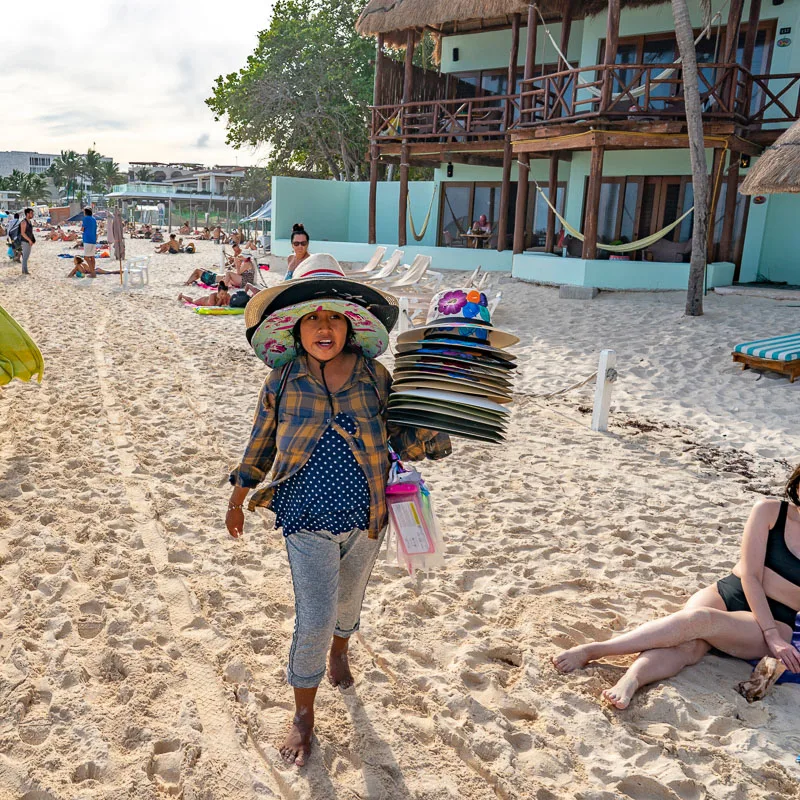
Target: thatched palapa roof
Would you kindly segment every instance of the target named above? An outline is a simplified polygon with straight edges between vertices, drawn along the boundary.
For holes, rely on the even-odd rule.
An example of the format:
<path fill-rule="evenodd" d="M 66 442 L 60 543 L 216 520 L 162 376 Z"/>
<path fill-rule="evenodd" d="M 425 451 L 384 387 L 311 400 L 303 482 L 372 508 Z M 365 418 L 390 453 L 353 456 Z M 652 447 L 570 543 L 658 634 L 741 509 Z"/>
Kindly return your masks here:
<path fill-rule="evenodd" d="M 739 190 L 743 195 L 754 195 L 776 193 L 800 193 L 800 121 L 797 121 L 789 128 L 768 148 L 751 169 Z"/>
<path fill-rule="evenodd" d="M 464 32 L 481 28 L 499 27 L 508 24 L 510 15 L 517 13 L 527 15 L 529 0 L 370 0 L 360 15 L 356 25 L 358 32 L 363 35 L 391 34 L 399 31 L 428 28 L 443 33 Z M 572 18 L 577 19 L 593 15 L 605 10 L 608 5 L 607 0 L 576 0 Z M 546 19 L 554 20 L 561 18 L 566 4 L 565 0 L 538 0 L 537 4 Z M 636 7 L 665 4 L 669 0 L 622 0 L 622 7 Z"/>

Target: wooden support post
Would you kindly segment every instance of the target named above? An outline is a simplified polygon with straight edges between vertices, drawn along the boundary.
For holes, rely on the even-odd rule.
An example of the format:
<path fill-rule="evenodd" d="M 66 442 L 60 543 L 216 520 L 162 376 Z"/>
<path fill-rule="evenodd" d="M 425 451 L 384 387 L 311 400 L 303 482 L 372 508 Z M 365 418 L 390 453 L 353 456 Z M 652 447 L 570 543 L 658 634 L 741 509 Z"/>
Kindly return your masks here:
<path fill-rule="evenodd" d="M 522 253 L 525 248 L 525 230 L 527 218 L 527 202 L 529 191 L 529 184 L 528 180 L 530 156 L 526 154 L 519 154 L 518 159 L 519 168 L 518 172 L 517 193 L 514 228 L 513 249 L 514 254 Z"/>
<path fill-rule="evenodd" d="M 509 129 L 513 121 L 513 107 L 510 100 L 506 100 L 504 115 L 504 127 L 505 133 L 501 190 L 497 233 L 497 252 L 503 252 L 506 248 L 506 243 L 508 223 L 508 215 L 510 203 L 512 148 L 510 138 Z M 507 77 L 507 92 L 509 96 L 515 94 L 516 75 L 519 47 L 520 13 L 512 15 L 512 40 Z"/>
<path fill-rule="evenodd" d="M 368 213 L 368 240 L 370 244 L 376 244 L 376 215 L 377 197 L 378 163 L 379 152 L 376 143 L 370 142 L 370 183 Z M 382 89 L 384 34 L 379 32 L 377 39 L 374 79 L 373 106 L 382 105 Z M 371 136 L 374 135 L 374 129 L 375 111 L 372 115 L 373 123 L 371 129 Z"/>
<path fill-rule="evenodd" d="M 530 4 L 528 9 L 527 24 L 527 32 L 526 49 L 524 71 L 524 79 L 527 80 L 533 77 L 535 70 L 538 29 L 538 16 L 534 4 Z"/>
<path fill-rule="evenodd" d="M 583 232 L 585 238 L 582 250 L 582 259 L 596 259 L 597 246 L 598 216 L 604 154 L 604 147 L 600 145 L 594 145 L 591 151 L 590 169 L 585 208 L 584 228 Z"/>
<path fill-rule="evenodd" d="M 620 0 L 609 0 L 608 6 L 606 40 L 604 61 L 604 65 L 610 66 L 615 64 L 618 47 L 620 18 Z M 600 108 L 601 113 L 610 109 L 612 103 L 613 89 L 613 76 L 610 70 L 605 70 L 603 74 L 603 81 Z"/>
<path fill-rule="evenodd" d="M 615 368 L 616 362 L 616 352 L 612 350 L 601 350 L 597 374 L 595 394 L 591 429 L 595 431 L 607 431 L 611 397 L 612 384 L 616 381 L 617 373 Z"/>
<path fill-rule="evenodd" d="M 567 59 L 569 55 L 568 51 L 572 20 L 575 2 L 575 0 L 566 0 L 562 14 L 562 26 L 560 42 L 560 50 Z M 557 66 L 558 70 L 569 68 L 568 62 L 565 62 L 559 57 Z"/>
<path fill-rule="evenodd" d="M 718 200 L 720 192 L 717 180 L 724 151 L 720 148 L 715 148 L 713 152 L 712 169 L 709 184 L 709 208 L 708 225 L 707 248 L 707 262 L 710 263 L 714 260 L 713 256 L 715 235 L 715 224 Z"/>
<path fill-rule="evenodd" d="M 738 192 L 739 170 L 739 152 L 730 151 L 729 158 L 729 167 L 727 175 L 726 187 L 725 210 L 721 237 L 720 260 L 730 262 L 734 261 L 734 244 L 733 240 Z"/>
<path fill-rule="evenodd" d="M 407 245 L 407 215 L 408 193 L 409 165 L 410 152 L 408 140 L 404 138 L 401 145 L 400 166 L 400 182 L 398 216 L 398 246 L 403 247 Z M 403 95 L 402 99 L 403 105 L 400 121 L 402 133 L 406 130 L 405 105 L 411 101 L 413 82 L 413 59 L 415 43 L 415 30 L 410 28 L 407 33 L 404 73 Z"/>
<path fill-rule="evenodd" d="M 761 9 L 761 0 L 751 0 L 745 41 L 744 45 L 741 65 L 748 70 L 752 70 L 753 66 L 753 58 L 755 47 Z"/>
<path fill-rule="evenodd" d="M 557 196 L 557 192 L 559 161 L 557 153 L 553 153 L 550 158 L 548 190 L 548 198 L 553 205 L 558 209 Z M 552 254 L 555 242 L 555 226 L 556 218 L 554 212 L 548 206 L 546 232 L 545 251 Z"/>
<path fill-rule="evenodd" d="M 725 35 L 725 48 L 723 52 L 723 63 L 731 64 L 736 62 L 736 57 L 738 41 L 738 37 L 743 11 L 744 0 L 731 0 Z"/>

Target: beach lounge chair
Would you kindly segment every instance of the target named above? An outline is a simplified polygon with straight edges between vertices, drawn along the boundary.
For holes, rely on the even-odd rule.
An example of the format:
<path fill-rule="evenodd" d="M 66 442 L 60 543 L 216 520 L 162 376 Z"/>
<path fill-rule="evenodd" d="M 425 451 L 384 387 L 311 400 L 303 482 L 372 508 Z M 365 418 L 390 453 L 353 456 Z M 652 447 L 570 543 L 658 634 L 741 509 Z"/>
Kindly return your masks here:
<path fill-rule="evenodd" d="M 388 260 L 384 263 L 382 267 L 376 274 L 364 276 L 359 279 L 362 281 L 371 283 L 383 281 L 398 270 L 402 259 L 404 255 L 404 250 L 396 249 Z"/>
<path fill-rule="evenodd" d="M 736 345 L 732 353 L 734 362 L 742 363 L 744 369 L 752 368 L 759 369 L 766 369 L 783 373 L 789 375 L 790 384 L 800 373 L 800 332 L 794 334 L 748 342 Z"/>
<path fill-rule="evenodd" d="M 429 268 L 431 261 L 431 256 L 417 255 L 409 266 L 405 270 L 404 274 L 398 279 L 387 283 L 385 288 L 390 291 L 400 288 L 414 289 L 421 288 L 430 283 L 423 279 L 428 275 L 433 275 L 434 279 L 438 276 L 441 280 L 441 273 L 430 273 Z"/>
<path fill-rule="evenodd" d="M 380 264 L 386 251 L 386 247 L 378 246 L 370 259 L 363 268 L 351 272 L 350 274 L 362 276 L 374 272 Z"/>

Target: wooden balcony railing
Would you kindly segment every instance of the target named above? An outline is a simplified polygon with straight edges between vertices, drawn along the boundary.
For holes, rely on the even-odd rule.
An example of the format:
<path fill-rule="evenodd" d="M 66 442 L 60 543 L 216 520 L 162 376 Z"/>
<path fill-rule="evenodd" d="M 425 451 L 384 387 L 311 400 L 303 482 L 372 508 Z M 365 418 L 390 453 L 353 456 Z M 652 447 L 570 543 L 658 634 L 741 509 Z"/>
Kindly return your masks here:
<path fill-rule="evenodd" d="M 597 117 L 624 119 L 650 118 L 671 120 L 684 118 L 683 81 L 679 63 L 671 70 L 669 64 L 643 64 L 616 65 L 593 66 L 567 70 L 522 81 L 520 91 L 522 111 L 519 127 L 523 128 L 557 122 L 572 122 L 582 119 Z M 748 75 L 737 64 L 702 64 L 699 73 L 699 88 L 704 118 L 716 120 L 730 120 L 746 125 Z"/>
<path fill-rule="evenodd" d="M 618 65 L 614 64 L 570 69 L 520 81 L 518 94 L 510 95 L 381 105 L 372 107 L 371 138 L 376 142 L 475 142 L 503 139 L 509 131 L 599 118 L 636 121 L 661 120 L 685 120 L 681 64 Z M 759 128 L 766 123 L 786 123 L 800 118 L 800 74 L 754 75 L 737 64 L 699 64 L 699 87 L 704 118 L 715 121 L 729 121 L 747 127 Z"/>

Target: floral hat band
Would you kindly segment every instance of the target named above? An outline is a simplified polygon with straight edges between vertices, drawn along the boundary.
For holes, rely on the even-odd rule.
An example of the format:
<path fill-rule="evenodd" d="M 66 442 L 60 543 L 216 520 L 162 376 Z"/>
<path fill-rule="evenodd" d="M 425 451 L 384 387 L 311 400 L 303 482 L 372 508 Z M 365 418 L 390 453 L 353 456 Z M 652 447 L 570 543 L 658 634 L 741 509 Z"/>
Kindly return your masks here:
<path fill-rule="evenodd" d="M 492 324 L 488 298 L 484 292 L 470 288 L 444 290 L 433 296 L 430 304 L 425 325 L 400 334 L 398 342 L 410 342 L 438 336 L 461 337 L 482 340 L 497 348 L 504 348 L 517 343 L 520 339 L 511 333 L 494 328 Z"/>

